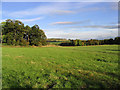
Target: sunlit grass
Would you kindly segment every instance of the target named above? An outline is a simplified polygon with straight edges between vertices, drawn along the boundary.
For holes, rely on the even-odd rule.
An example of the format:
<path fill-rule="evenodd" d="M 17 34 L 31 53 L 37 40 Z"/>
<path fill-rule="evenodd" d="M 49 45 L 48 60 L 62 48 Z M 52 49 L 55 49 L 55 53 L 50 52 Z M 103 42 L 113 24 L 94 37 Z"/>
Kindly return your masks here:
<path fill-rule="evenodd" d="M 2 82 L 3 88 L 14 88 L 12 87 L 21 88 L 86 88 L 90 87 L 103 88 L 109 88 L 113 87 L 114 88 L 120 86 L 120 80 L 117 78 L 119 77 L 118 72 L 119 72 L 118 67 L 118 54 L 119 50 L 117 45 L 106 45 L 104 46 L 100 46 L 70 47 L 35 47 L 37 48 L 29 47 L 3 47 L 2 50 L 2 64 L 3 70 L 2 74 L 3 74 Z"/>

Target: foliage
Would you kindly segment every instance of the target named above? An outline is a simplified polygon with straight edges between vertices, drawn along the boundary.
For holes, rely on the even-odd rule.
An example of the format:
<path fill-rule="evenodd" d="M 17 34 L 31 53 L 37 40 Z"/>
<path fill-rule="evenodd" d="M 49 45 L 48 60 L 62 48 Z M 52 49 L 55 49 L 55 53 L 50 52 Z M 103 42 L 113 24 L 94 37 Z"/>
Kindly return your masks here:
<path fill-rule="evenodd" d="M 39 26 L 37 25 L 32 26 L 34 27 L 29 27 L 28 25 L 24 26 L 24 25 L 21 21 L 17 20 L 15 20 L 7 19 L 6 22 L 2 22 L 2 32 L 3 38 L 2 36 L 3 40 L 2 41 L 3 43 L 7 43 L 9 45 L 19 45 L 24 46 L 33 45 L 38 46 L 42 44 L 42 45 L 46 45 L 46 40 L 47 38 L 44 32 L 42 31 L 44 30 L 39 29 Z"/>
<path fill-rule="evenodd" d="M 120 37 L 115 37 L 114 39 L 110 38 L 111 39 L 98 40 L 94 39 L 86 40 L 81 40 L 77 39 L 75 40 L 71 40 L 69 39 L 70 42 L 63 42 L 60 44 L 58 45 L 65 46 L 80 46 L 93 45 L 103 45 L 108 44 L 109 45 L 116 44 L 120 44 Z"/>
<path fill-rule="evenodd" d="M 77 46 L 82 46 L 82 41 L 81 40 L 77 40 Z"/>

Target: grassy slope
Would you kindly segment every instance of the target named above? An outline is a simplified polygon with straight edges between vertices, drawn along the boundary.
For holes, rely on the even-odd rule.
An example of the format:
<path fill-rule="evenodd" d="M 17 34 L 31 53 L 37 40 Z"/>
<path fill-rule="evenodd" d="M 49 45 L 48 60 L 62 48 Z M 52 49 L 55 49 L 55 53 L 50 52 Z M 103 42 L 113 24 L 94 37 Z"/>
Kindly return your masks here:
<path fill-rule="evenodd" d="M 2 50 L 2 55 L 3 75 L 3 88 L 23 87 L 32 88 L 57 88 L 55 87 L 64 88 L 68 88 L 75 87 L 79 88 L 90 87 L 115 87 L 120 86 L 120 82 L 118 78 L 118 51 L 118 47 L 117 45 L 113 45 L 109 46 L 108 45 L 104 46 L 94 46 L 74 47 L 36 47 L 38 48 L 22 47 L 17 48 L 3 47 Z"/>

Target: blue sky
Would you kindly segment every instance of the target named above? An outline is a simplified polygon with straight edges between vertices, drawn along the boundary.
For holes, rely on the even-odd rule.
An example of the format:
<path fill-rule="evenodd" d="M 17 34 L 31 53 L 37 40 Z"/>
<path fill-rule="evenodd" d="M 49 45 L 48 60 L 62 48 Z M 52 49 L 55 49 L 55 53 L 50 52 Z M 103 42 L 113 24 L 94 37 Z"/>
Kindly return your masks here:
<path fill-rule="evenodd" d="M 117 29 L 118 21 L 118 4 L 114 2 L 2 2 L 2 21 L 6 20 L 7 19 L 15 19 L 20 20 L 26 25 L 32 26 L 36 24 L 38 24 L 39 25 L 41 29 L 43 29 L 48 38 L 56 38 L 79 39 L 83 40 L 90 39 L 96 39 L 113 38 L 117 36 L 118 36 L 118 27 Z"/>

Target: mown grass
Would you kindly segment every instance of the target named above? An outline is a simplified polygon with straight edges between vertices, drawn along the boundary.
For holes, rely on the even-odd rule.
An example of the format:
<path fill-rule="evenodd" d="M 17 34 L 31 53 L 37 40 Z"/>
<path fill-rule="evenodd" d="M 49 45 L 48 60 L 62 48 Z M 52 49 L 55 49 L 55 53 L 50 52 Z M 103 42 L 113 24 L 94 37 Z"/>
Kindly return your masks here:
<path fill-rule="evenodd" d="M 2 84 L 3 88 L 116 88 L 120 86 L 119 74 L 118 61 L 118 55 L 119 51 L 117 45 L 105 45 L 103 46 L 91 46 L 71 47 L 21 47 L 3 47 L 2 50 Z"/>

